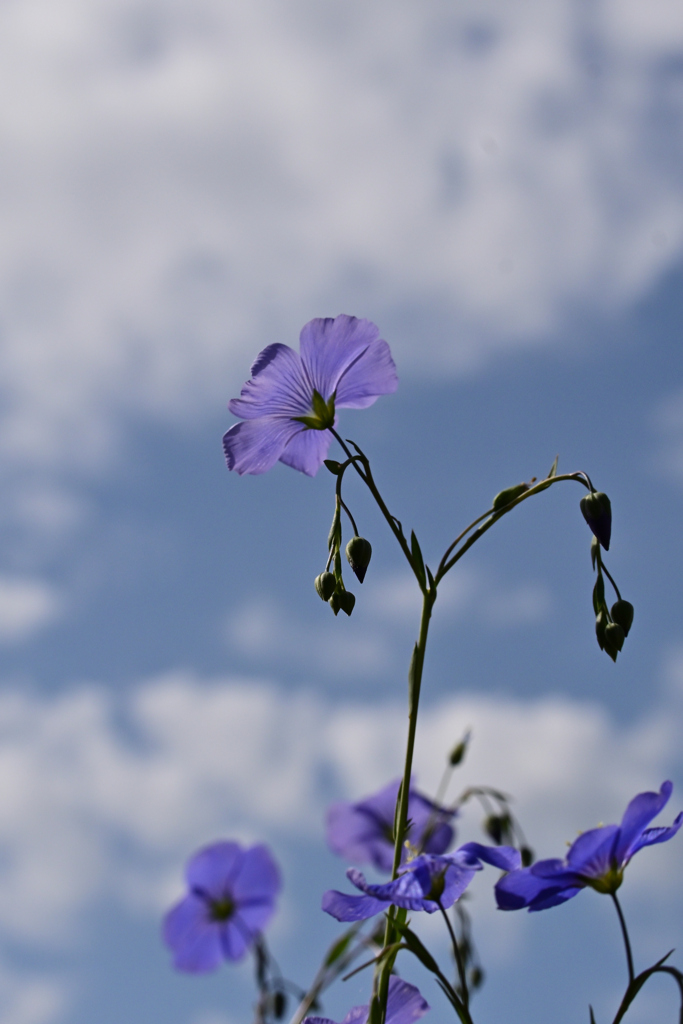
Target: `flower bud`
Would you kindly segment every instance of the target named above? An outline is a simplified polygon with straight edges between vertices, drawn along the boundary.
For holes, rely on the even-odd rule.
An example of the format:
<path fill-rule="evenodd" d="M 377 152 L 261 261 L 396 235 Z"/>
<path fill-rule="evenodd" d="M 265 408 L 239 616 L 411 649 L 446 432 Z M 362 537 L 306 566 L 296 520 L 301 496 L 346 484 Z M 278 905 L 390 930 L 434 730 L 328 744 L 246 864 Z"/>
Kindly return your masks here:
<path fill-rule="evenodd" d="M 341 463 L 335 460 L 329 459 L 324 460 L 324 464 L 329 471 L 334 475 L 338 475 L 341 468 Z"/>
<path fill-rule="evenodd" d="M 529 488 L 527 483 L 521 483 L 503 490 L 494 497 L 492 504 L 493 511 L 497 511 L 503 508 L 522 494 L 526 492 Z"/>
<path fill-rule="evenodd" d="M 617 623 L 611 622 L 605 627 L 604 636 L 604 648 L 612 660 L 616 662 L 618 652 L 622 649 L 624 642 L 625 636 L 623 628 Z"/>
<path fill-rule="evenodd" d="M 532 849 L 526 846 L 520 848 L 521 863 L 523 867 L 528 867 L 533 864 L 534 858 L 534 854 Z"/>
<path fill-rule="evenodd" d="M 481 987 L 484 981 L 484 972 L 482 968 L 478 966 L 472 968 L 470 975 L 470 987 L 475 990 Z"/>
<path fill-rule="evenodd" d="M 287 1007 L 287 1001 L 285 993 L 279 990 L 273 993 L 273 1015 L 276 1020 L 280 1020 L 285 1014 Z"/>
<path fill-rule="evenodd" d="M 611 531 L 611 504 L 607 495 L 602 492 L 592 492 L 581 499 L 580 506 L 583 515 L 592 532 L 605 550 L 609 550 Z"/>
<path fill-rule="evenodd" d="M 353 536 L 346 546 L 346 555 L 353 572 L 362 584 L 372 555 L 372 548 L 370 542 L 365 539 L 358 536 Z"/>
<path fill-rule="evenodd" d="M 351 614 L 355 604 L 355 597 L 350 591 L 343 590 L 338 593 L 339 599 L 339 606 L 349 617 Z"/>
<path fill-rule="evenodd" d="M 486 833 L 496 845 L 501 845 L 508 836 L 510 824 L 510 819 L 506 813 L 501 815 L 491 815 L 487 817 L 484 823 L 484 829 Z"/>
<path fill-rule="evenodd" d="M 316 577 L 314 584 L 319 597 L 324 601 L 328 601 L 334 592 L 336 585 L 335 577 L 331 572 L 325 571 Z"/>
<path fill-rule="evenodd" d="M 456 767 L 462 762 L 466 753 L 470 738 L 470 732 L 468 730 L 460 741 L 452 750 L 449 756 L 449 763 L 451 767 Z"/>
<path fill-rule="evenodd" d="M 634 609 L 631 603 L 620 598 L 612 607 L 611 612 L 612 620 L 622 628 L 625 636 L 628 636 L 633 621 L 634 613 Z"/>
<path fill-rule="evenodd" d="M 605 650 L 605 639 L 604 641 L 605 629 L 609 622 L 607 615 L 604 609 L 601 609 L 596 618 L 595 627 L 597 640 L 601 650 Z"/>
<path fill-rule="evenodd" d="M 332 609 L 336 618 L 341 607 L 340 596 L 340 592 L 335 590 L 328 600 L 328 603 Z"/>

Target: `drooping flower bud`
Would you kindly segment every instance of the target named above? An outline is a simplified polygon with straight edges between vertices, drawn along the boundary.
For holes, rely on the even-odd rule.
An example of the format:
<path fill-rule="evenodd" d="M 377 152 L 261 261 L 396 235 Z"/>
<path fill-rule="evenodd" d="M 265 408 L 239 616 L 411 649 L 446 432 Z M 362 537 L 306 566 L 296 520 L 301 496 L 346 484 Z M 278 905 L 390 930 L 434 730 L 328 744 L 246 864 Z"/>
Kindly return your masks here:
<path fill-rule="evenodd" d="M 605 610 L 601 609 L 596 617 L 595 628 L 597 641 L 601 650 L 605 650 L 605 642 L 604 638 L 606 626 L 608 625 L 609 620 Z"/>
<path fill-rule="evenodd" d="M 604 639 L 604 649 L 609 656 L 616 662 L 618 652 L 622 649 L 624 642 L 625 636 L 623 628 L 615 622 L 611 622 L 605 627 L 603 641 Z"/>
<path fill-rule="evenodd" d="M 314 582 L 315 588 L 321 600 L 328 601 L 334 592 L 336 584 L 334 575 L 330 571 L 325 571 L 317 576 Z"/>
<path fill-rule="evenodd" d="M 336 618 L 341 607 L 340 596 L 340 592 L 335 590 L 328 600 L 328 603 L 332 609 Z"/>
<path fill-rule="evenodd" d="M 611 531 L 611 504 L 607 495 L 602 492 L 592 492 L 582 498 L 580 502 L 580 507 L 583 515 L 592 532 L 605 550 L 609 550 Z"/>
<path fill-rule="evenodd" d="M 470 987 L 474 990 L 479 988 L 483 985 L 484 979 L 484 971 L 479 965 L 472 968 L 470 975 Z"/>
<path fill-rule="evenodd" d="M 469 729 L 452 750 L 449 756 L 449 763 L 451 767 L 456 767 L 462 762 L 465 756 L 470 739 L 471 734 Z"/>
<path fill-rule="evenodd" d="M 372 548 L 370 542 L 363 538 L 358 536 L 353 536 L 346 546 L 346 555 L 353 572 L 362 584 L 372 555 Z"/>
<path fill-rule="evenodd" d="M 505 814 L 498 815 L 492 814 L 487 817 L 484 823 L 484 830 L 496 845 L 500 845 L 508 838 L 510 830 L 510 820 L 509 815 Z"/>
<path fill-rule="evenodd" d="M 503 508 L 509 504 L 522 494 L 526 492 L 529 488 L 528 483 L 521 483 L 507 488 L 497 494 L 494 498 L 492 504 L 492 510 L 497 511 Z"/>
<path fill-rule="evenodd" d="M 353 610 L 356 601 L 355 596 L 350 592 L 345 590 L 340 592 L 339 593 L 339 606 L 349 617 Z"/>
<path fill-rule="evenodd" d="M 523 867 L 529 867 L 534 861 L 534 854 L 532 849 L 526 846 L 520 848 L 521 863 Z"/>
<path fill-rule="evenodd" d="M 614 603 L 611 609 L 611 614 L 612 620 L 622 628 L 625 636 L 628 636 L 633 621 L 634 613 L 633 605 L 629 602 L 621 599 Z"/>

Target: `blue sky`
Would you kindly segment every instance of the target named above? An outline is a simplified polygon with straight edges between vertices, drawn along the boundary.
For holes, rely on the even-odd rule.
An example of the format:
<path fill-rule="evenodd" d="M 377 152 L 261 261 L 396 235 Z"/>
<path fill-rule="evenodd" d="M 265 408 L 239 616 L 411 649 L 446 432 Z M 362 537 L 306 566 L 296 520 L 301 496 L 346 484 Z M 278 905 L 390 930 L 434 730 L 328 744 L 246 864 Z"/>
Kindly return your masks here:
<path fill-rule="evenodd" d="M 637 611 L 633 631 L 615 667 L 593 637 L 589 541 L 575 486 L 554 487 L 489 533 L 453 577 L 436 606 L 417 755 L 419 783 L 435 788 L 448 747 L 471 725 L 475 737 L 460 783 L 483 782 L 510 790 L 531 843 L 542 856 L 559 855 L 578 830 L 618 819 L 632 794 L 674 779 L 670 820 L 683 804 L 679 733 L 683 707 L 680 520 L 683 507 L 683 172 L 683 19 L 676 2 L 444 2 L 140 0 L 23 0 L 0 9 L 2 172 L 0 262 L 0 447 L 4 500 L 0 524 L 0 1015 L 7 1024 L 232 1023 L 248 1018 L 251 995 L 248 964 L 199 981 L 173 975 L 158 935 L 160 914 L 181 891 L 181 864 L 198 845 L 223 836 L 272 844 L 287 884 L 271 941 L 285 971 L 304 984 L 337 926 L 318 911 L 321 890 L 343 884 L 343 865 L 324 849 L 322 819 L 330 798 L 362 796 L 398 774 L 402 756 L 406 667 L 418 613 L 398 555 L 365 495 L 350 481 L 349 497 L 375 555 L 351 619 L 335 619 L 314 593 L 332 511 L 332 477 L 305 478 L 281 465 L 262 478 L 233 478 L 224 467 L 219 439 L 232 420 L 226 409 L 259 349 L 275 340 L 295 345 L 310 317 L 347 312 L 376 321 L 396 357 L 401 387 L 368 410 L 343 414 L 342 431 L 367 449 L 391 510 L 416 531 L 431 562 L 502 487 L 546 472 L 558 452 L 561 470 L 585 469 L 614 502 L 613 544 L 607 564 Z M 612 907 L 591 892 L 544 916 L 496 914 L 486 884 L 477 891 L 479 946 L 489 973 L 476 1020 L 570 1024 L 594 1004 L 598 1021 L 607 1020 L 624 976 Z M 675 843 L 645 851 L 631 867 L 623 899 L 642 966 L 681 942 L 680 854 Z M 634 1024 L 674 1016 L 673 995 L 663 983 L 632 1013 Z M 362 977 L 332 993 L 326 1008 L 338 1019 L 366 994 Z M 448 1016 L 437 991 L 424 984 L 435 1024 Z M 479 839 L 477 821 L 467 818 L 459 835 Z"/>

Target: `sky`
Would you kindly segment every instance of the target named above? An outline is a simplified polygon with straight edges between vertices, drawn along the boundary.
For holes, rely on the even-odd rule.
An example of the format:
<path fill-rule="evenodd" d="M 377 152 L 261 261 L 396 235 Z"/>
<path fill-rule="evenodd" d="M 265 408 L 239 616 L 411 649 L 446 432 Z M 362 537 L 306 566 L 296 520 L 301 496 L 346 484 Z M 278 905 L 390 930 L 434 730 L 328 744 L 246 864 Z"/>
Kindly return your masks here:
<path fill-rule="evenodd" d="M 547 490 L 491 530 L 445 582 L 435 608 L 416 753 L 417 783 L 433 794 L 452 744 L 471 727 L 472 747 L 451 791 L 480 782 L 507 790 L 536 854 L 558 857 L 580 830 L 618 820 L 632 795 L 674 780 L 665 824 L 682 808 L 683 631 L 681 613 L 683 478 L 683 16 L 676 0 L 462 0 L 163 0 L 6 0 L 0 9 L 0 585 L 0 1017 L 5 1024 L 236 1024 L 249 1018 L 253 994 L 249 962 L 201 979 L 174 974 L 159 935 L 162 913 L 182 892 L 182 866 L 196 848 L 219 838 L 271 845 L 286 883 L 268 939 L 286 974 L 305 986 L 339 927 L 319 910 L 321 891 L 345 885 L 344 864 L 325 849 L 323 819 L 329 801 L 363 797 L 401 773 L 407 673 L 420 610 L 397 548 L 357 482 L 349 480 L 348 501 L 375 553 L 352 617 L 335 619 L 314 593 L 333 509 L 333 479 L 324 471 L 311 480 L 280 464 L 263 477 L 235 477 L 225 469 L 220 441 L 233 419 L 227 411 L 260 348 L 275 341 L 297 347 L 299 330 L 311 317 L 349 313 L 377 322 L 396 359 L 400 388 L 367 410 L 342 413 L 341 429 L 366 449 L 389 508 L 417 534 L 430 564 L 503 487 L 546 473 L 558 453 L 560 471 L 583 470 L 612 498 L 615 525 L 607 565 L 635 609 L 635 624 L 616 666 L 598 649 L 592 628 L 590 538 L 574 483 Z M 593 1004 L 598 1024 L 612 1019 L 626 976 L 614 908 L 592 891 L 544 915 L 502 914 L 493 908 L 490 868 L 475 887 L 476 937 L 488 978 L 473 1007 L 478 1024 L 575 1024 Z M 683 943 L 677 840 L 641 853 L 629 868 L 622 899 L 640 968 Z M 634 1024 L 675 1018 L 675 993 L 661 980 L 630 1013 Z M 332 991 L 324 1007 L 336 1021 L 367 995 L 363 974 Z M 425 991 L 434 1024 L 449 1018 L 438 989 L 406 962 L 405 974 Z M 458 839 L 482 839 L 477 816 L 463 815 Z M 421 934 L 448 961 L 437 923 L 425 921 Z"/>

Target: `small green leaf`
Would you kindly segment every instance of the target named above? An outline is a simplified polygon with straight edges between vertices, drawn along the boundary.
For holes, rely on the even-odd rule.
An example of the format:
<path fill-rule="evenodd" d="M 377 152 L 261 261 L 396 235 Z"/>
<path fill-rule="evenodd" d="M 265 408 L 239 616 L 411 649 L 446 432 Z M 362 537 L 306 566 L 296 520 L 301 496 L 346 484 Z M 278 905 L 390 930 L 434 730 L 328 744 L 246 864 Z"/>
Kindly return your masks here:
<path fill-rule="evenodd" d="M 341 463 L 335 460 L 329 459 L 324 460 L 324 464 L 329 471 L 334 475 L 338 475 L 340 471 L 341 467 Z"/>
<path fill-rule="evenodd" d="M 438 976 L 441 973 L 437 963 L 418 937 L 407 925 L 401 925 L 396 922 L 395 926 L 400 933 L 407 947 L 420 961 L 427 969 Z"/>
<path fill-rule="evenodd" d="M 498 493 L 494 498 L 492 504 L 493 511 L 500 511 L 521 495 L 527 491 L 529 487 L 527 483 L 520 483 L 520 484 L 509 487 Z"/>
<path fill-rule="evenodd" d="M 324 962 L 324 966 L 328 967 L 333 965 L 344 953 L 353 939 L 357 929 L 352 929 L 343 935 L 333 945 L 328 952 Z"/>
<path fill-rule="evenodd" d="M 413 561 L 413 565 L 421 586 L 424 587 L 426 581 L 425 566 L 420 546 L 414 531 L 411 531 L 411 553 Z"/>
<path fill-rule="evenodd" d="M 550 480 L 557 475 L 557 470 L 559 455 L 555 457 L 555 459 L 550 470 L 547 475 L 546 480 Z M 542 483 L 536 486 L 536 490 L 539 491 L 544 490 L 550 486 L 550 483 L 546 483 L 542 482 Z"/>

